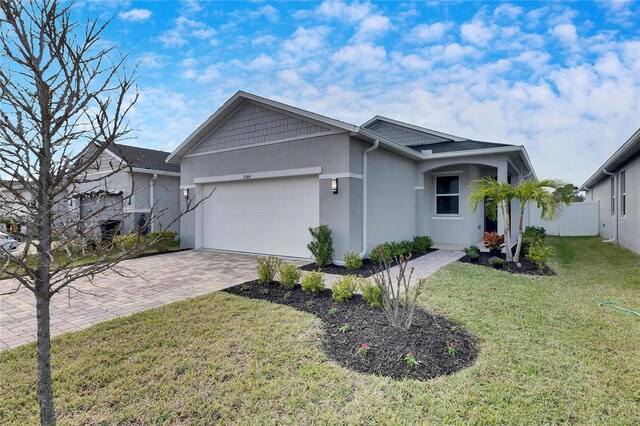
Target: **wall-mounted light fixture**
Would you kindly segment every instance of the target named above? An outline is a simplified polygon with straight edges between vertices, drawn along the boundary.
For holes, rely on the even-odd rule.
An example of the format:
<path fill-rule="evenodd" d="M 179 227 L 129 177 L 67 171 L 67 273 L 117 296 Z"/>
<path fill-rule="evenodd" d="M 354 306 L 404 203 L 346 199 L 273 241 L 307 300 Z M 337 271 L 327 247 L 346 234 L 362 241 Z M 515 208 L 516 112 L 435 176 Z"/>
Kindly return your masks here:
<path fill-rule="evenodd" d="M 331 188 L 333 193 L 336 194 L 338 193 L 338 178 L 332 178 L 331 183 Z"/>
<path fill-rule="evenodd" d="M 189 189 L 187 188 L 183 188 L 182 192 L 183 194 L 184 199 L 187 200 L 189 197 Z"/>

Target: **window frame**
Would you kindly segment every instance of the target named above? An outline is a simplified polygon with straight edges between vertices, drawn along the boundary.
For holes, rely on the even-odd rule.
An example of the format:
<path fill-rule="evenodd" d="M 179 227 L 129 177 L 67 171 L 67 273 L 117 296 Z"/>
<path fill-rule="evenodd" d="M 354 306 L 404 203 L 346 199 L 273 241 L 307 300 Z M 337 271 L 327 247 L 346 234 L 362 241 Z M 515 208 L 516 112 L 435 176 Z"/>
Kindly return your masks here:
<path fill-rule="evenodd" d="M 620 173 L 620 216 L 625 216 L 626 214 L 626 170 Z"/>
<path fill-rule="evenodd" d="M 611 191 L 610 198 L 610 216 L 615 216 L 616 214 L 616 194 L 615 196 L 616 188 L 616 179 L 614 175 L 610 179 L 610 193 Z"/>
<path fill-rule="evenodd" d="M 455 173 L 446 173 L 434 175 L 434 213 L 435 217 L 461 217 L 460 211 L 461 185 L 461 173 Z M 456 193 L 438 194 L 438 178 L 450 178 L 454 177 L 458 179 L 458 192 Z M 458 201 L 457 206 L 457 213 L 438 213 L 438 197 L 457 197 Z"/>

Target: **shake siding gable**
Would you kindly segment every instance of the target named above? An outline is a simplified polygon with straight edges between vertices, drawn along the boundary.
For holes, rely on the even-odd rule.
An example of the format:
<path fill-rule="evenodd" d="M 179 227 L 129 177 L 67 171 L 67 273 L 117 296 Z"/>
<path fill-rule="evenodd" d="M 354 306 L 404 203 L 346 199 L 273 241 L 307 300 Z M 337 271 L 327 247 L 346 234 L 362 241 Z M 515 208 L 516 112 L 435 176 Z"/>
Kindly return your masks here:
<path fill-rule="evenodd" d="M 203 138 L 201 142 L 192 149 L 190 154 L 195 154 L 245 146 L 315 134 L 329 131 L 329 128 L 274 111 L 250 102 L 245 102 L 231 117 Z"/>

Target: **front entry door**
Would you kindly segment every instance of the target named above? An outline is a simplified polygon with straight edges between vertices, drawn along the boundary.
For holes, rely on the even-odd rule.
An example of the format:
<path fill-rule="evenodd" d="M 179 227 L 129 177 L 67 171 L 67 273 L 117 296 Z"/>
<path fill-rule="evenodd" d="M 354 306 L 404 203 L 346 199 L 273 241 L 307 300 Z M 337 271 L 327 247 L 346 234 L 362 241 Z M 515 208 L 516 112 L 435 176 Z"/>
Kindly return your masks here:
<path fill-rule="evenodd" d="M 487 214 L 485 209 L 484 218 L 484 231 L 487 232 L 497 232 L 497 220 L 492 220 Z M 486 197 L 485 199 L 485 205 L 486 203 Z"/>

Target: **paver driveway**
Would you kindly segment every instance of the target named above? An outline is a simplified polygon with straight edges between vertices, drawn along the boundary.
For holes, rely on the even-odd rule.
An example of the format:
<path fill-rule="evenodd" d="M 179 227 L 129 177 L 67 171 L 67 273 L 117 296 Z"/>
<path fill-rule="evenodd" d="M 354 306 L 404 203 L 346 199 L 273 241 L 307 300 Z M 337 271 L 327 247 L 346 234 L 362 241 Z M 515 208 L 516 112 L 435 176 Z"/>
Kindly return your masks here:
<path fill-rule="evenodd" d="M 256 278 L 256 255 L 193 250 L 123 261 L 122 265 L 136 274 L 135 278 L 127 278 L 111 272 L 95 279 L 94 286 L 87 282 L 73 284 L 81 289 L 92 294 L 84 294 L 70 289 L 70 294 L 65 290 L 51 299 L 51 313 L 52 335 L 79 330 L 99 322 L 229 287 Z M 30 291 L 23 289 L 16 294 L 0 297 L 0 350 L 13 347 L 36 340 L 36 322 L 35 299 Z M 16 284 L 11 280 L 1 280 L 0 292 L 6 292 Z M 300 259 L 300 264 L 307 263 Z"/>

